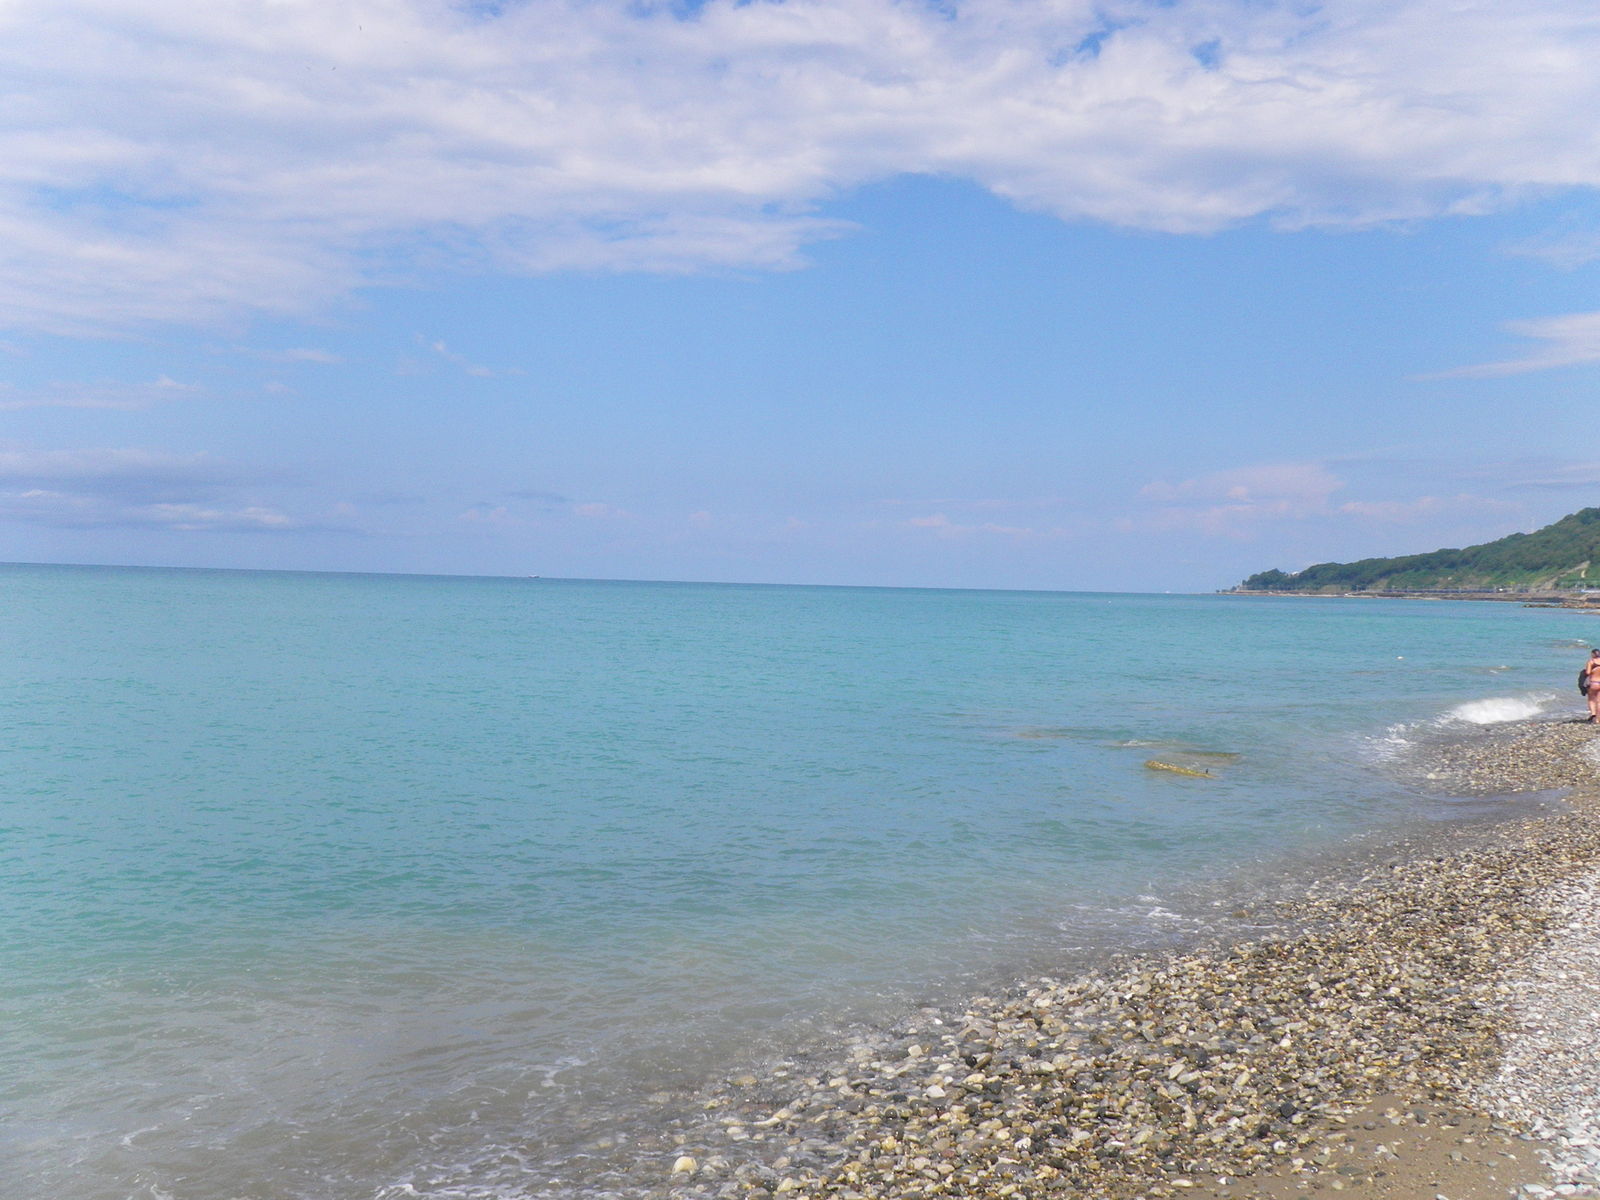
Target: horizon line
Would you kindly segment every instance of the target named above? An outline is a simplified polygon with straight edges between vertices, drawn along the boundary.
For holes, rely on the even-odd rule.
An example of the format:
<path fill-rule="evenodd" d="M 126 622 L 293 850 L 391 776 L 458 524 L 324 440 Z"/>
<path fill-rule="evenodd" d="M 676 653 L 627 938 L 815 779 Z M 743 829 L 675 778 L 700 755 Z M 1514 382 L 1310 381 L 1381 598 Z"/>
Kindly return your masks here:
<path fill-rule="evenodd" d="M 50 567 L 91 570 L 133 570 L 351 576 L 463 580 L 498 580 L 530 582 L 652 584 L 675 586 L 705 586 L 881 590 L 998 592 L 1032 594 L 1156 596 L 1165 595 L 1200 596 L 1224 594 L 1226 588 L 1208 591 L 1142 591 L 1107 588 L 1082 589 L 956 585 L 868 584 L 697 579 L 663 579 L 425 571 L 342 570 L 321 568 L 201 566 L 159 564 L 0 560 L 0 568 L 23 567 Z"/>

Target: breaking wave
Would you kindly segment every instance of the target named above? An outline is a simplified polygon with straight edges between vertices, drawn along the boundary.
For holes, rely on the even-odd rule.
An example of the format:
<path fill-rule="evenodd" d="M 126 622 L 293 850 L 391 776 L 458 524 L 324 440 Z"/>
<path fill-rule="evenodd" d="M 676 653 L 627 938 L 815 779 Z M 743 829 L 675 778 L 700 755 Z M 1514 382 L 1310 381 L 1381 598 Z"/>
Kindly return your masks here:
<path fill-rule="evenodd" d="M 1519 696 L 1491 697 L 1467 702 L 1450 709 L 1444 716 L 1445 720 L 1480 725 L 1496 724 L 1533 718 L 1543 713 L 1557 698 L 1552 692 Z"/>

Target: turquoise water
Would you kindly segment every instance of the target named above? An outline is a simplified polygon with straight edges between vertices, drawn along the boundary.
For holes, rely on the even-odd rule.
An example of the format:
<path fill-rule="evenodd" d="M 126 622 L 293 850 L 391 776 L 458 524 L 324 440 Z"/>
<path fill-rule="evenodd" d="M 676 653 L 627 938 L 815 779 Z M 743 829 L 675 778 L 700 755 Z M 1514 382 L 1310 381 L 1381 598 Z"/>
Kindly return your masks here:
<path fill-rule="evenodd" d="M 196 1200 L 582 1194 L 597 1146 L 651 1120 L 644 1100 L 828 1037 L 845 1023 L 887 1021 L 909 1004 L 1121 947 L 1156 944 L 1203 929 L 1220 896 L 1286 856 L 1457 814 L 1449 799 L 1421 794 L 1390 768 L 1396 747 L 1454 726 L 1581 707 L 1570 681 L 1598 629 L 1583 615 L 1488 604 L 739 586 L 11 566 L 0 568 L 4 787 L 0 799 L 0 1016 L 5 1020 L 0 1151 L 19 1198 Z M 1151 756 L 1209 767 L 1209 781 L 1146 771 Z"/>

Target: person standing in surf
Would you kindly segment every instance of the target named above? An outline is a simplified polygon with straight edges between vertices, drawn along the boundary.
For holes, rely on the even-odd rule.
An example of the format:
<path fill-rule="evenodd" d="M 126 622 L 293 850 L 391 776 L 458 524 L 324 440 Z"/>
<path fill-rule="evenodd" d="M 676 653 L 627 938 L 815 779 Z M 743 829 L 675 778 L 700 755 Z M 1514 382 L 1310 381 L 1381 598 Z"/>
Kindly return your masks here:
<path fill-rule="evenodd" d="M 1600 649 L 1593 649 L 1589 661 L 1580 672 L 1579 681 L 1580 690 L 1586 697 L 1590 713 L 1589 722 L 1600 723 Z"/>

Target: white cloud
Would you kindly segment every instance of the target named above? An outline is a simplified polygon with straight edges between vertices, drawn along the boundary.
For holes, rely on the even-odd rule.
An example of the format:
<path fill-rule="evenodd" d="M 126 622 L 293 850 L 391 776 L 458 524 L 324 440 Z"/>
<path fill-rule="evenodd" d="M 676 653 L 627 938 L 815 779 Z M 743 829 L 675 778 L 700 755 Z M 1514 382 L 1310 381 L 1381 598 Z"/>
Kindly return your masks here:
<path fill-rule="evenodd" d="M 794 266 L 805 243 L 844 231 L 817 209 L 846 188 L 911 172 L 969 180 L 1028 209 L 1148 229 L 1201 232 L 1262 215 L 1287 225 L 1354 224 L 1488 210 L 1536 189 L 1600 186 L 1600 126 L 1572 115 L 1600 110 L 1600 25 L 1588 0 L 1352 0 L 1305 6 L 1244 0 L 972 0 L 957 7 L 913 0 L 713 0 L 686 18 L 661 5 L 545 0 L 487 13 L 440 0 L 282 0 L 267 7 L 241 0 L 13 0 L 0 8 L 0 65 L 11 97 L 0 123 L 0 324 L 64 332 L 300 311 L 360 286 L 446 266 L 514 271 Z"/>
<path fill-rule="evenodd" d="M 1548 369 L 1600 362 L 1600 311 L 1505 323 L 1507 331 L 1544 343 L 1525 357 L 1464 367 L 1436 374 L 1428 378 L 1499 377 Z"/>

